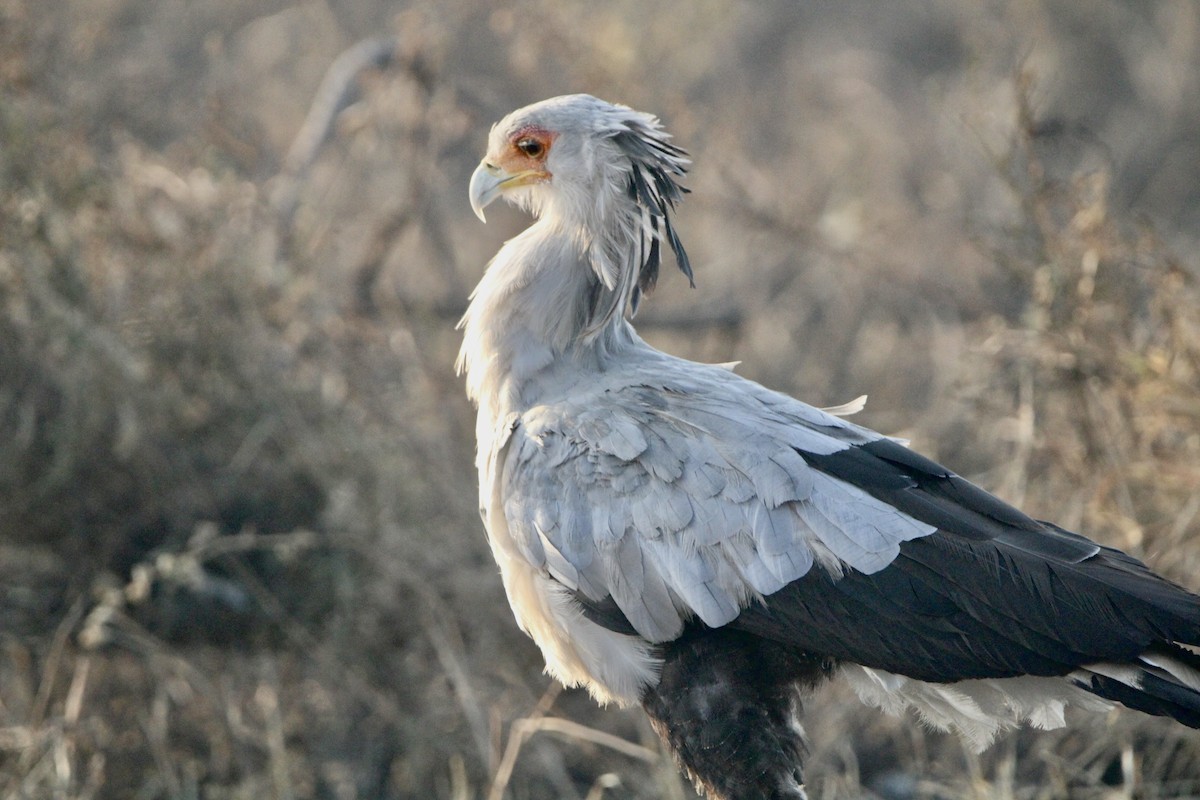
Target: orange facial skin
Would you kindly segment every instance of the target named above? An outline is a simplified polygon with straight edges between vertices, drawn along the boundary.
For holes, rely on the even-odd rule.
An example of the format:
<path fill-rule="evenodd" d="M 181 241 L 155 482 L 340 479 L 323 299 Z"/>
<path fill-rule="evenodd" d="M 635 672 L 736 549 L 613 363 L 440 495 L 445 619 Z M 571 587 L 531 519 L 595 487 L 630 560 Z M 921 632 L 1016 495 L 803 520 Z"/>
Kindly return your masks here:
<path fill-rule="evenodd" d="M 524 184 L 549 181 L 552 175 L 546 168 L 545 163 L 556 134 L 539 126 L 526 126 L 519 129 L 510 136 L 505 151 L 496 159 L 496 164 L 512 176 L 522 175 L 520 183 Z"/>

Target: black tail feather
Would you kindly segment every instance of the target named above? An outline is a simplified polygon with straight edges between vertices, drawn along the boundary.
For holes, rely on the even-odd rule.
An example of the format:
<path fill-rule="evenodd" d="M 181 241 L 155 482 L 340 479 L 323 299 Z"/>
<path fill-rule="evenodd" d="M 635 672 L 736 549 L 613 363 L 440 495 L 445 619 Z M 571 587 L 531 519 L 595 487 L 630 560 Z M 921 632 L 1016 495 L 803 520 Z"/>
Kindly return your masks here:
<path fill-rule="evenodd" d="M 1168 717 L 1192 728 L 1200 728 L 1200 692 L 1184 684 L 1168 672 L 1154 667 L 1138 667 L 1136 687 L 1106 675 L 1091 673 L 1089 679 L 1076 679 L 1076 684 L 1103 698 L 1117 702 L 1127 707 L 1149 714 Z"/>

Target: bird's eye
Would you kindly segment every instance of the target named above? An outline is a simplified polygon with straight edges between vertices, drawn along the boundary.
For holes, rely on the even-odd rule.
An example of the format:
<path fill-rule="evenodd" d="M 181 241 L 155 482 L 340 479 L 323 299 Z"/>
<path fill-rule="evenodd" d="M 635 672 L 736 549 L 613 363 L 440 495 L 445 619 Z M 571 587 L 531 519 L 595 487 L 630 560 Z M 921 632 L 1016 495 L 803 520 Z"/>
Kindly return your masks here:
<path fill-rule="evenodd" d="M 519 140 L 515 143 L 516 148 L 522 152 L 525 156 L 532 158 L 538 158 L 545 152 L 545 145 L 540 141 L 530 137 L 526 137 Z"/>

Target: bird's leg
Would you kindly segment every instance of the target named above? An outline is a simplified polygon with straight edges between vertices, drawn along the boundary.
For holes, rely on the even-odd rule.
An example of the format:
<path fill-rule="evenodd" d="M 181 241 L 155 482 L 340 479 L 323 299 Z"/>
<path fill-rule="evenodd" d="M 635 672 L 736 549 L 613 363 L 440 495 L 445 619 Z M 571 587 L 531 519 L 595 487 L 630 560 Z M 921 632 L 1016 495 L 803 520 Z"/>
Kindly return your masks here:
<path fill-rule="evenodd" d="M 642 703 L 656 732 L 662 737 L 696 786 L 714 800 L 802 800 L 806 797 L 802 784 L 801 761 L 806 752 L 803 730 L 798 722 L 801 690 L 825 678 L 832 665 L 737 631 L 707 628 L 694 630 L 663 646 L 663 665 L 659 684 L 645 692 Z"/>

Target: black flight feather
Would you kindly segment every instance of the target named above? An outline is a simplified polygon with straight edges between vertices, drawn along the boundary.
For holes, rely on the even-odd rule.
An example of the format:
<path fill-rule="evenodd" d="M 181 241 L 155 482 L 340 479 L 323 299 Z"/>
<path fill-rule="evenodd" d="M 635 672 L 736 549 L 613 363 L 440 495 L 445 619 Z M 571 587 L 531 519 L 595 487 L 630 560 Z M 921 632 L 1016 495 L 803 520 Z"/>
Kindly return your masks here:
<path fill-rule="evenodd" d="M 1130 708 L 1154 715 L 1170 717 L 1193 728 L 1200 728 L 1200 694 L 1178 683 L 1147 672 L 1143 671 L 1138 674 L 1140 686 L 1135 688 L 1108 676 L 1092 674 L 1089 681 L 1075 680 L 1075 684 L 1103 698 L 1121 703 Z"/>
<path fill-rule="evenodd" d="M 1148 649 L 1168 647 L 1170 642 L 1200 643 L 1200 598 L 1152 573 L 1139 560 L 1052 525 L 1036 521 L 928 459 L 884 439 L 823 456 L 800 452 L 812 467 L 861 488 L 907 514 L 940 529 L 933 534 L 900 544 L 900 554 L 890 566 L 870 576 L 852 571 L 838 579 L 818 568 L 743 612 L 733 625 L 810 651 L 927 680 L 952 681 L 970 677 L 1002 677 L 1019 674 L 1064 675 L 1081 665 L 1101 661 L 1129 662 Z"/>
<path fill-rule="evenodd" d="M 819 567 L 760 602 L 752 603 L 728 626 L 802 651 L 936 682 L 1021 675 L 1066 675 L 1082 665 L 1104 661 L 1132 664 L 1143 652 L 1164 652 L 1186 663 L 1200 662 L 1200 656 L 1179 657 L 1172 643 L 1200 644 L 1200 598 L 1152 573 L 1139 560 L 1052 525 L 1036 521 L 928 459 L 890 441 L 876 441 L 827 455 L 801 454 L 814 468 L 857 486 L 915 518 L 940 528 L 936 533 L 900 544 L 899 555 L 890 566 L 869 576 L 852 570 L 837 578 Z M 613 615 L 614 609 L 585 602 L 587 616 L 615 630 L 628 630 L 627 621 Z M 1128 691 L 1099 682 L 1095 691 L 1111 699 L 1123 699 Z M 1148 701 L 1162 706 L 1168 699 Z"/>

